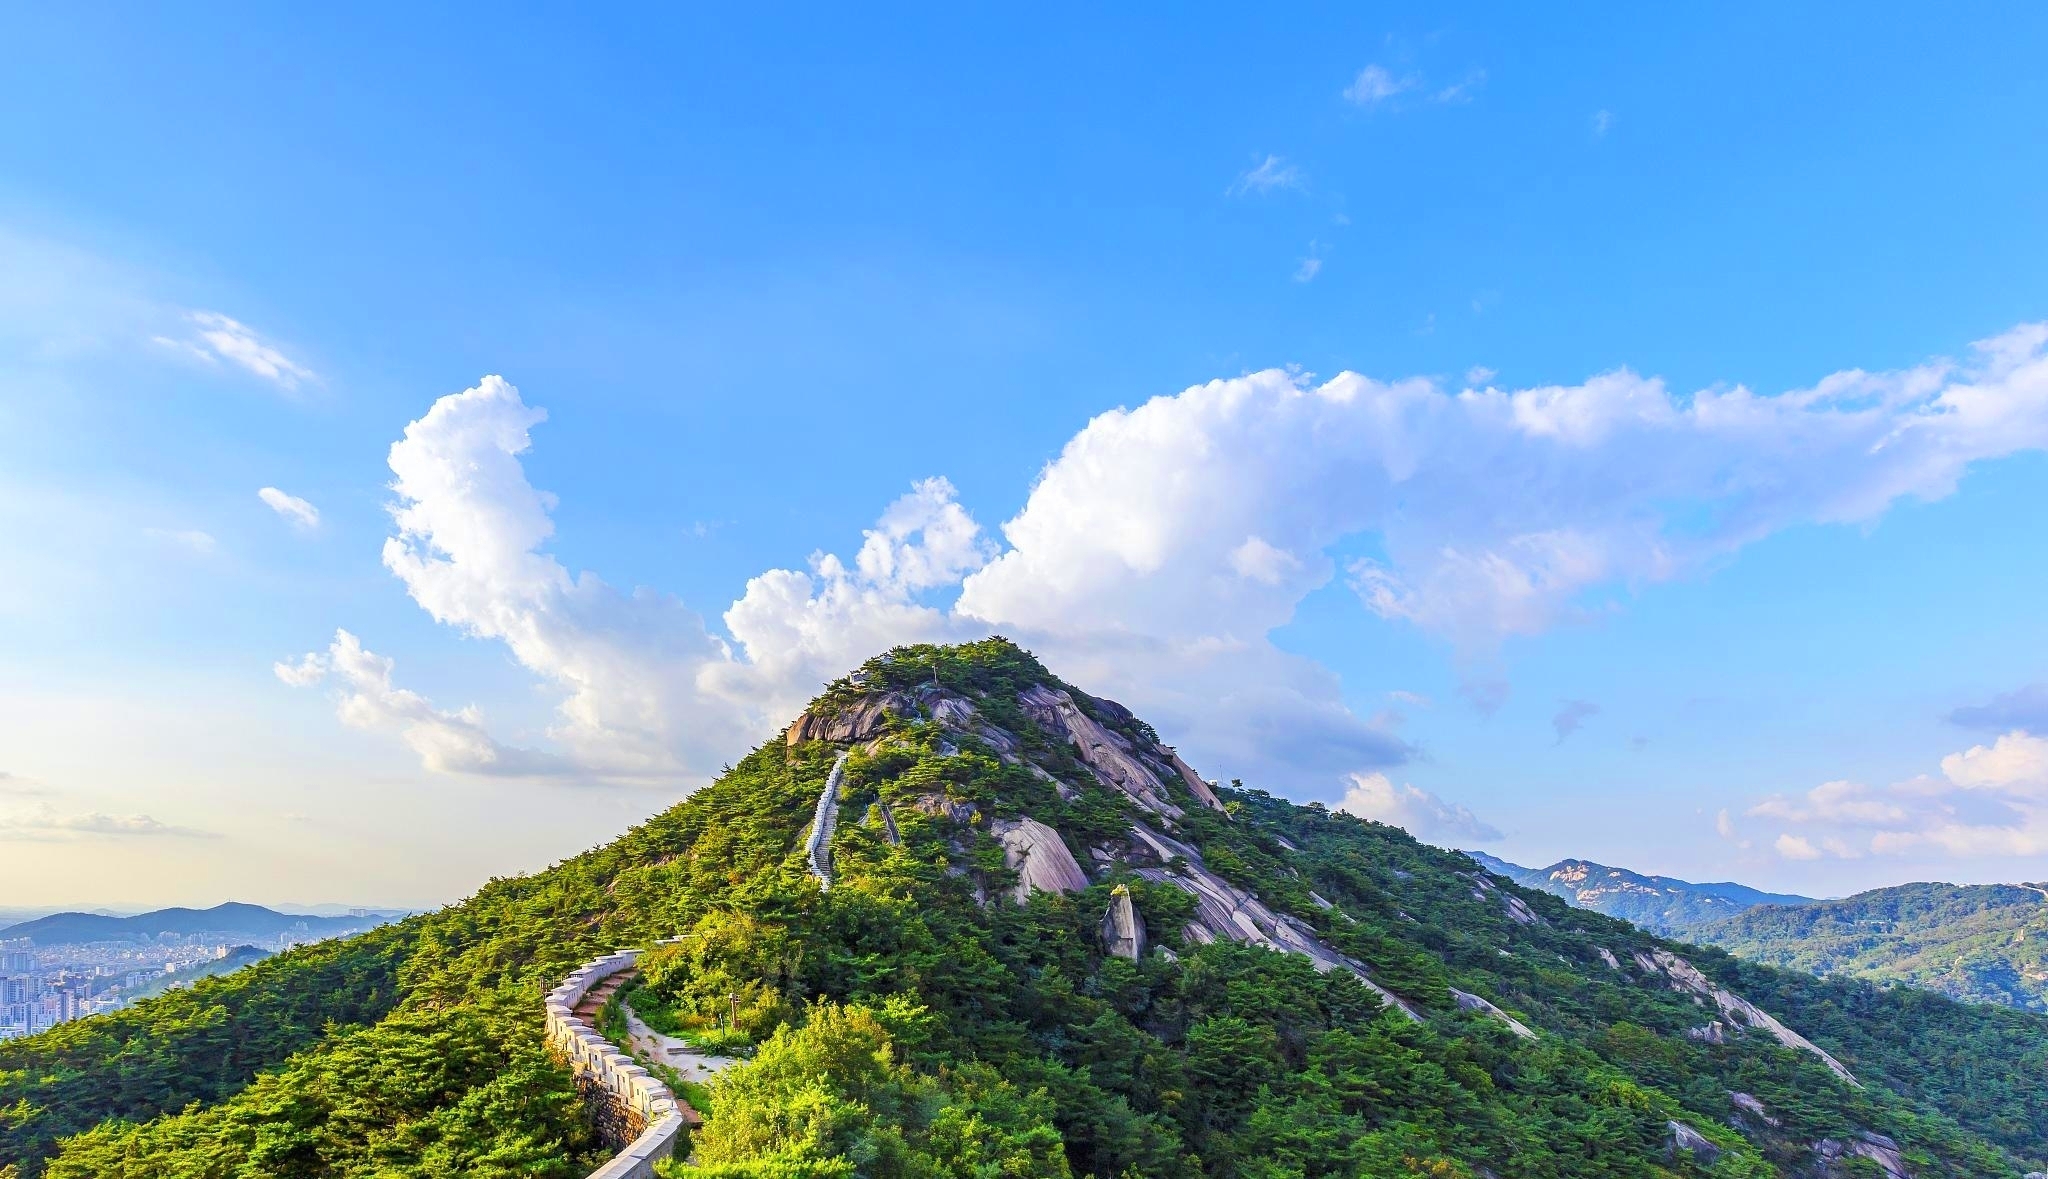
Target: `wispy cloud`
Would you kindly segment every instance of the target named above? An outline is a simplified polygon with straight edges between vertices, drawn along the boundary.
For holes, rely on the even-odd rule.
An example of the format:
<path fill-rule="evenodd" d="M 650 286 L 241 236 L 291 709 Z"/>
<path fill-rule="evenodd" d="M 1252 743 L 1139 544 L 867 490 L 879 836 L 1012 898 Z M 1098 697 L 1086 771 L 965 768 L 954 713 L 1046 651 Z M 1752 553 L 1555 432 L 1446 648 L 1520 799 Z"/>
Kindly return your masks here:
<path fill-rule="evenodd" d="M 1599 706 L 1591 701 L 1581 700 L 1565 700 L 1554 715 L 1551 722 L 1556 733 L 1556 743 L 1560 744 L 1567 738 L 1579 730 L 1587 720 L 1599 713 Z"/>
<path fill-rule="evenodd" d="M 1278 190 L 1301 190 L 1305 185 L 1305 180 L 1299 169 L 1278 155 L 1267 154 L 1232 183 L 1226 191 L 1230 196 L 1262 195 Z"/>
<path fill-rule="evenodd" d="M 172 836 L 190 838 L 213 838 L 213 833 L 166 824 L 146 814 L 114 815 L 96 812 L 63 815 L 46 806 L 39 806 L 25 811 L 0 816 L 0 840 L 64 840 L 100 837 Z"/>
<path fill-rule="evenodd" d="M 306 500 L 289 494 L 275 487 L 263 487 L 258 490 L 257 495 L 271 509 L 298 529 L 311 530 L 317 527 L 320 521 L 320 514 L 317 508 Z"/>
<path fill-rule="evenodd" d="M 0 797 L 37 797 L 49 795 L 54 792 L 38 781 L 7 772 L 0 772 Z"/>
<path fill-rule="evenodd" d="M 1299 260 L 1292 278 L 1296 283 L 1307 283 L 1313 281 L 1323 268 L 1325 248 L 1322 242 L 1313 240 L 1309 244 L 1307 254 Z"/>
<path fill-rule="evenodd" d="M 194 555 L 210 555 L 218 550 L 218 542 L 209 532 L 196 529 L 172 529 L 152 527 L 143 530 L 145 536 L 158 543 L 181 549 Z"/>
<path fill-rule="evenodd" d="M 1958 708 L 1950 713 L 1948 719 L 1952 723 L 1966 728 L 1995 731 L 2018 728 L 2048 734 L 2048 683 L 2034 683 L 2011 692 L 1999 694 L 1985 704 Z"/>
<path fill-rule="evenodd" d="M 1416 88 L 1420 83 L 1420 77 L 1413 75 L 1398 76 L 1384 66 L 1375 63 L 1366 65 L 1342 92 L 1343 97 L 1354 104 L 1363 107 L 1377 106 L 1398 95 Z"/>
<path fill-rule="evenodd" d="M 1614 122 L 1614 115 L 1608 110 L 1602 109 L 1597 111 L 1591 116 L 1590 123 L 1593 135 L 1597 138 L 1604 138 L 1611 128 Z"/>
<path fill-rule="evenodd" d="M 1431 96 L 1433 101 L 1441 103 L 1459 103 L 1471 101 L 1486 81 L 1487 73 L 1482 69 L 1475 69 L 1459 81 L 1434 91 Z"/>
<path fill-rule="evenodd" d="M 1364 67 L 1341 93 L 1343 98 L 1356 106 L 1367 109 L 1397 106 L 1404 95 L 1412 95 L 1420 102 L 1443 104 L 1458 104 L 1472 101 L 1488 78 L 1485 69 L 1473 68 L 1452 84 L 1431 84 L 1421 72 L 1398 72 L 1384 64 L 1372 63 Z"/>
<path fill-rule="evenodd" d="M 336 698 L 338 717 L 353 728 L 394 732 L 421 757 L 424 767 L 435 771 L 501 777 L 544 777 L 565 774 L 572 766 L 553 755 L 502 745 L 489 734 L 480 711 L 472 706 L 456 711 L 439 710 L 418 693 L 395 686 L 392 680 L 394 661 L 364 648 L 356 635 L 338 629 L 328 651 L 308 653 L 296 662 L 276 662 L 272 669 L 280 681 L 295 687 L 311 687 L 332 675 L 342 688 Z"/>
<path fill-rule="evenodd" d="M 287 391 L 294 391 L 303 384 L 317 381 L 316 375 L 245 324 L 221 313 L 200 310 L 185 313 L 192 330 L 183 337 L 155 336 L 153 341 L 209 364 L 228 363 Z"/>
<path fill-rule="evenodd" d="M 1400 827 L 1420 838 L 1454 844 L 1501 839 L 1501 831 L 1482 820 L 1465 806 L 1449 803 L 1430 792 L 1410 784 L 1396 784 L 1383 773 L 1352 774 L 1350 787 L 1335 809 L 1364 818 Z"/>

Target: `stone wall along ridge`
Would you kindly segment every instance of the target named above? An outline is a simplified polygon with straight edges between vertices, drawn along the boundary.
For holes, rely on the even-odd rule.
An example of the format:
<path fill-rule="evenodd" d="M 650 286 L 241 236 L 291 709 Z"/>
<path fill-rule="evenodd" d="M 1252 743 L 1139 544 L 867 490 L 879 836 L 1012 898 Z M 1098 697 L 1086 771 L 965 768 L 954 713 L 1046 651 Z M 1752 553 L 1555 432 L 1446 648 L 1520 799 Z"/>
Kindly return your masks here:
<path fill-rule="evenodd" d="M 814 819 L 806 846 L 807 870 L 819 883 L 821 890 L 829 890 L 831 885 L 830 866 L 830 842 L 836 823 L 838 808 L 838 796 L 848 752 L 841 751 L 834 763 L 814 809 Z"/>
<path fill-rule="evenodd" d="M 636 968 L 638 950 L 623 950 L 585 963 L 546 996 L 546 1037 L 551 1050 L 568 1063 L 582 1088 L 609 1104 L 621 1123 L 638 1131 L 611 1161 L 592 1173 L 589 1179 L 653 1179 L 655 1164 L 671 1156 L 685 1121 L 680 1105 L 668 1088 L 575 1012 L 578 1005 L 588 993 L 609 978 Z"/>

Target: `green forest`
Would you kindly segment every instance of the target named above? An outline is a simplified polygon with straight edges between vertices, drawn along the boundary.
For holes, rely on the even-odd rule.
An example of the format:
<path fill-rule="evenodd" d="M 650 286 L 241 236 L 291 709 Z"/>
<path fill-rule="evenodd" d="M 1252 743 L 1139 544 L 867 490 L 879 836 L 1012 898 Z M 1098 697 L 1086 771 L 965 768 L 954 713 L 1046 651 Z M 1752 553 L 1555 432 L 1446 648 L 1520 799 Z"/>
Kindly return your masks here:
<path fill-rule="evenodd" d="M 1800 906 L 1762 906 L 1728 918 L 1684 927 L 1677 935 L 1724 948 L 1746 959 L 1809 973 L 1909 984 L 1969 1002 L 2002 1004 L 2048 1013 L 2048 894 L 2042 887 L 1913 883 Z"/>
<path fill-rule="evenodd" d="M 531 876 L 492 880 L 465 902 L 344 940 L 295 949 L 241 971 L 0 1047 L 0 1163 L 23 1179 L 95 1176 L 583 1176 L 604 1160 L 569 1074 L 543 1049 L 541 995 L 584 959 L 682 936 L 644 960 L 641 1000 L 668 1024 L 722 1037 L 748 1056 L 698 1095 L 708 1120 L 668 1167 L 670 1176 L 1055 1176 L 1436 1177 L 1440 1179 L 1814 1175 L 1819 1143 L 1893 1142 L 1915 1176 L 2017 1177 L 2048 1162 L 2048 1017 L 1739 961 L 1723 951 L 1684 946 L 1486 873 L 1460 853 L 1424 846 L 1403 831 L 1231 782 L 1220 814 L 1168 777 L 1177 817 L 1145 811 L 1018 703 L 1036 685 L 1062 692 L 1128 749 L 1166 756 L 1144 722 L 1059 680 L 1019 647 L 998 639 L 959 646 L 899 648 L 829 687 L 807 714 L 827 719 L 887 699 L 877 733 L 852 742 L 770 740 L 701 790 L 611 842 Z M 1320 971 L 1306 956 L 1191 936 L 1186 862 L 1151 863 L 1133 843 L 1133 822 L 1167 828 L 1215 874 L 1259 898 L 1415 1010 L 1412 1019 L 1346 969 Z M 1756 1030 L 1701 1035 L 1720 1014 L 1636 961 L 1661 949 L 1683 955 L 1715 982 L 1779 1017 L 1843 1062 L 1861 1087 Z M 1026 816 L 1056 829 L 1091 879 L 1085 890 L 1008 899 L 1016 878 L 989 823 Z M 802 841 L 832 761 L 849 747 L 829 891 L 805 874 Z M 1105 954 L 1099 928 L 1116 887 L 1129 888 L 1155 948 L 1134 961 Z M 1530 1039 L 1458 995 L 1479 996 L 1534 1032 Z M 1831 1174 L 1882 1174 L 1852 1151 Z"/>

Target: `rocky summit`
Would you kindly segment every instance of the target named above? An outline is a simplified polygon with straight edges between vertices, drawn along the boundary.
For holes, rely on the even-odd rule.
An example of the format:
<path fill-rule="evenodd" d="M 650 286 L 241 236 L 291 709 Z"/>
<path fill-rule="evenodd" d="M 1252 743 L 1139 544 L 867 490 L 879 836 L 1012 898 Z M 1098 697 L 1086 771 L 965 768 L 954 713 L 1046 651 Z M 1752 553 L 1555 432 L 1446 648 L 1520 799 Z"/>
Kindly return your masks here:
<path fill-rule="evenodd" d="M 2048 1018 L 1739 962 L 1580 908 L 1389 827 L 1236 781 L 1211 781 L 1131 711 L 1063 681 L 1014 644 L 997 639 L 960 646 L 897 648 L 832 684 L 785 729 L 714 782 L 616 840 L 533 876 L 492 881 L 468 901 L 0 1048 L 0 1159 L 26 1176 L 161 1175 L 1175 1176 L 1311 1177 L 2019 1176 L 2048 1166 Z M 622 1118 L 593 1078 L 638 1096 Z"/>

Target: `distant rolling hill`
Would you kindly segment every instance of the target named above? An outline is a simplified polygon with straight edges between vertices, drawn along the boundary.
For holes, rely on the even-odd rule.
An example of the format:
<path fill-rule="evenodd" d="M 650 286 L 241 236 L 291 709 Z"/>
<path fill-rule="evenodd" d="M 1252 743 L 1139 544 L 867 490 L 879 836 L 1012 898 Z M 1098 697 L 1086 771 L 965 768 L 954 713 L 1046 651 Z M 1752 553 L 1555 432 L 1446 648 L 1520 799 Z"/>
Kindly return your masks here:
<path fill-rule="evenodd" d="M 224 957 L 196 964 L 165 975 L 142 988 L 124 995 L 124 1001 L 132 1003 L 177 987 L 187 986 L 201 979 L 226 974 L 271 957 L 272 952 L 250 945 L 240 945 L 231 948 Z"/>
<path fill-rule="evenodd" d="M 303 932 L 320 938 L 365 930 L 393 919 L 389 916 L 325 917 L 281 913 L 259 905 L 231 902 L 205 909 L 169 908 L 127 917 L 74 912 L 59 913 L 0 928 L 0 940 L 26 938 L 36 945 L 141 940 L 167 933 L 178 935 L 219 934 L 226 940 L 243 939 L 271 940 L 282 933 Z"/>
<path fill-rule="evenodd" d="M 1996 1003 L 2048 1013 L 2048 885 L 1955 885 L 1939 883 L 1914 883 L 1865 892 L 1848 898 L 1789 907 L 1759 906 L 1729 917 L 1675 929 L 1677 937 L 1721 947 L 1755 962 L 1815 973 L 1913 985 L 1967 1001 Z"/>
<path fill-rule="evenodd" d="M 1580 859 L 1565 859 L 1545 868 L 1526 868 L 1483 853 L 1467 851 L 1467 855 L 1487 869 L 1522 885 L 1549 892 L 1580 908 L 1591 909 L 1656 932 L 1667 933 L 1720 918 L 1729 917 L 1759 905 L 1794 906 L 1810 903 L 1811 897 L 1771 893 L 1735 883 L 1695 883 L 1671 877 L 1644 874 Z"/>

